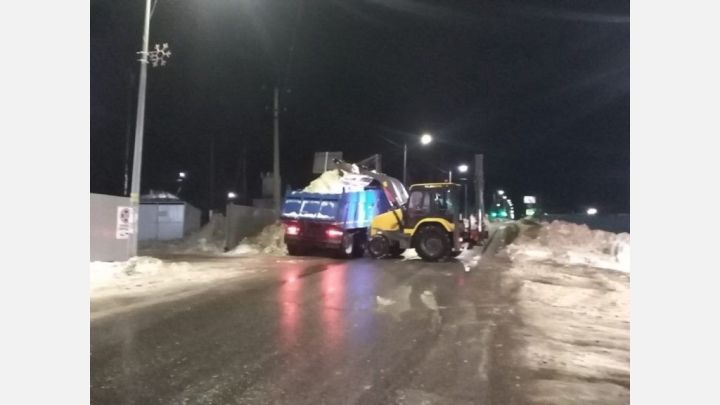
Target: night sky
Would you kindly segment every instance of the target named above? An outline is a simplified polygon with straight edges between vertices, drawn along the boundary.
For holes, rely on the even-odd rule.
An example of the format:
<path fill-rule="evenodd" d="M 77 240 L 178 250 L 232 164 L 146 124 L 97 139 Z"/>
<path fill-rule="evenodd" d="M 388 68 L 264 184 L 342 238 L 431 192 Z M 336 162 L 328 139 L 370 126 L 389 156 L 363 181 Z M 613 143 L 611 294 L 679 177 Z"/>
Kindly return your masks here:
<path fill-rule="evenodd" d="M 304 187 L 312 178 L 313 152 L 341 150 L 350 162 L 381 152 L 386 173 L 402 178 L 402 150 L 382 138 L 409 143 L 409 182 L 444 179 L 443 169 L 472 162 L 474 152 L 485 154 L 486 191 L 503 187 L 515 201 L 534 193 L 551 212 L 574 212 L 592 204 L 604 212 L 629 212 L 629 64 L 629 1 L 560 1 L 302 0 L 159 0 L 151 24 L 150 44 L 169 42 L 173 54 L 167 66 L 149 69 L 142 188 L 175 191 L 178 171 L 190 173 L 182 197 L 199 207 L 209 208 L 210 150 L 215 149 L 215 207 L 222 206 L 227 191 L 240 189 L 240 158 L 246 146 L 249 190 L 258 198 L 261 171 L 272 171 L 272 87 L 281 85 L 281 175 L 292 188 Z M 141 49 L 144 0 L 92 0 L 91 9 L 91 192 L 122 195 L 126 141 L 134 134 L 138 67 L 136 52 Z M 421 149 L 417 140 L 422 132 L 433 133 L 436 143 Z"/>

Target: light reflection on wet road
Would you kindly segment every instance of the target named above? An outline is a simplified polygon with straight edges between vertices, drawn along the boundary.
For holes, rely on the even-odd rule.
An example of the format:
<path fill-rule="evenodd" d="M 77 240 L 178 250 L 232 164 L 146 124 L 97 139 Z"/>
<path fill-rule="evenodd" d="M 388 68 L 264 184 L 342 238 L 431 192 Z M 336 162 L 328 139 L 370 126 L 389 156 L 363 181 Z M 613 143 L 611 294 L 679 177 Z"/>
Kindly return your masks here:
<path fill-rule="evenodd" d="M 91 400 L 93 404 L 357 404 L 413 403 L 421 399 L 435 403 L 483 403 L 486 396 L 478 388 L 478 365 L 482 363 L 476 341 L 484 321 L 475 308 L 482 300 L 483 271 L 466 273 L 461 262 L 427 263 L 417 260 L 379 260 L 363 259 L 347 261 L 301 258 L 284 259 L 268 258 L 272 270 L 255 279 L 227 282 L 202 294 L 95 321 L 91 324 Z"/>

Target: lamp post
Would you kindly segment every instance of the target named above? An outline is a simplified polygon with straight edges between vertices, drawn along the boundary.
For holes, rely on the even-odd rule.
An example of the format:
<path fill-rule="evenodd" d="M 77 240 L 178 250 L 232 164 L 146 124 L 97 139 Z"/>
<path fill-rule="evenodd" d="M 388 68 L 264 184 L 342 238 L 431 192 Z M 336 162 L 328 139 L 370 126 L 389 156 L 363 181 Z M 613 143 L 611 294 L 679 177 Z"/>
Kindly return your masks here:
<path fill-rule="evenodd" d="M 407 185 L 407 141 L 403 145 L 403 184 Z M 429 133 L 423 133 L 420 138 L 420 143 L 423 145 L 427 145 L 431 143 L 433 139 Z"/>
<path fill-rule="evenodd" d="M 147 68 L 148 62 L 152 63 L 154 67 L 159 66 L 164 66 L 171 54 L 167 44 L 159 45 L 155 45 L 155 51 L 149 51 L 150 21 L 153 13 L 152 0 L 146 0 L 144 20 L 143 40 L 140 63 L 140 74 L 138 88 L 138 96 L 135 137 L 133 153 L 133 164 L 130 195 L 130 202 L 132 209 L 132 231 L 129 236 L 129 256 L 136 256 L 138 244 L 138 227 L 140 191 L 140 185 L 142 162 L 142 152 L 144 132 L 145 102 L 147 79 Z"/>

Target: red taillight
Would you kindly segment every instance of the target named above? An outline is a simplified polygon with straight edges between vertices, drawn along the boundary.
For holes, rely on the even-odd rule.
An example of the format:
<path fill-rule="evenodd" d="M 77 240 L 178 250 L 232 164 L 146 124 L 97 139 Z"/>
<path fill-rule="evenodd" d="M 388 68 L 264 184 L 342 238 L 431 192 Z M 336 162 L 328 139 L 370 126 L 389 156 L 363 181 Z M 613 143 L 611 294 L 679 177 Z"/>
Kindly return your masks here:
<path fill-rule="evenodd" d="M 288 225 L 286 229 L 286 233 L 289 235 L 298 235 L 300 231 L 300 227 L 297 225 Z"/>
<path fill-rule="evenodd" d="M 340 237 L 344 234 L 344 232 L 340 230 L 332 228 L 326 230 L 326 235 L 331 238 L 335 238 Z"/>

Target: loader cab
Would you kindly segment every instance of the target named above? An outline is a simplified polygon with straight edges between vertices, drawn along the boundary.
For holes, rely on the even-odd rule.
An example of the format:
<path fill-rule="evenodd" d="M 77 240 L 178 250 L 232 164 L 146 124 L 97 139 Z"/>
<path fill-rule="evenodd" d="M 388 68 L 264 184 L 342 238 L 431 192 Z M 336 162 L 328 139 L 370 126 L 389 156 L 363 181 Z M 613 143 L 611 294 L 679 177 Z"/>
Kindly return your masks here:
<path fill-rule="evenodd" d="M 449 183 L 429 183 L 427 184 L 417 184 L 410 187 L 408 202 L 404 210 L 405 211 L 403 216 L 406 220 L 404 226 L 407 228 L 414 228 L 422 220 L 428 218 L 442 218 L 453 224 L 459 220 L 460 206 L 460 185 Z"/>

